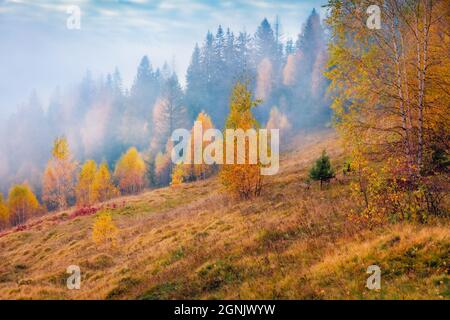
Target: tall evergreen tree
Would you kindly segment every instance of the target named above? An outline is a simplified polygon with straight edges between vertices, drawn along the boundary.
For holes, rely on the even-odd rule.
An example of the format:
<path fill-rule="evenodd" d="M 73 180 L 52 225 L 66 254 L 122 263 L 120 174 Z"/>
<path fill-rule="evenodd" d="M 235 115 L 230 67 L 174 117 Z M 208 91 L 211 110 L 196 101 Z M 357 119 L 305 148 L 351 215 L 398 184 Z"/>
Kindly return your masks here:
<path fill-rule="evenodd" d="M 254 66 L 252 62 L 251 41 L 251 37 L 245 32 L 240 32 L 236 40 L 235 48 L 236 54 L 236 63 L 237 77 L 241 80 L 246 81 L 250 81 L 254 80 Z"/>
<path fill-rule="evenodd" d="M 201 53 L 198 44 L 196 44 L 192 55 L 190 64 L 188 67 L 186 77 L 186 102 L 189 115 L 189 120 L 193 121 L 197 115 L 202 109 L 206 108 L 205 99 L 204 99 L 206 92 L 206 80 L 204 76 L 203 71 L 201 59 Z"/>
<path fill-rule="evenodd" d="M 256 57 L 258 62 L 265 58 L 269 58 L 271 61 L 275 57 L 277 50 L 277 46 L 273 30 L 270 24 L 266 18 L 264 18 L 257 30 L 255 34 L 255 47 L 256 53 L 255 51 Z"/>
<path fill-rule="evenodd" d="M 147 145 L 150 138 L 151 128 L 153 122 L 152 117 L 153 112 L 152 109 L 159 94 L 160 90 L 160 83 L 158 78 L 152 67 L 150 62 L 147 56 L 144 56 L 141 61 L 138 67 L 136 76 L 133 85 L 131 89 L 124 116 L 122 120 L 121 129 L 121 135 L 125 144 L 131 145 L 135 145 L 142 148 Z"/>
<path fill-rule="evenodd" d="M 187 112 L 184 103 L 183 91 L 182 90 L 175 72 L 165 81 L 161 94 L 156 103 L 153 112 L 154 127 L 151 145 L 151 149 L 154 153 L 161 151 L 175 129 L 181 128 L 185 128 L 187 124 Z"/>
<path fill-rule="evenodd" d="M 138 67 L 136 77 L 132 86 L 131 89 L 132 108 L 134 108 L 137 114 L 141 117 L 146 117 L 150 113 L 151 115 L 151 109 L 157 96 L 159 92 L 158 87 L 159 84 L 157 80 L 151 64 L 147 56 L 144 56 L 141 61 Z"/>
<path fill-rule="evenodd" d="M 290 114 L 296 127 L 312 126 L 322 121 L 324 112 L 329 116 L 328 107 L 328 103 L 325 96 L 325 88 L 328 84 L 322 74 L 325 67 L 325 60 L 326 51 L 324 31 L 318 13 L 313 9 L 296 41 L 296 55 L 288 59 L 290 71 L 290 91 L 287 95 L 290 99 L 289 103 L 290 107 Z"/>
<path fill-rule="evenodd" d="M 324 31 L 320 21 L 320 17 L 314 8 L 308 18 L 301 34 L 299 34 L 296 43 L 297 50 L 301 52 L 305 62 L 302 66 L 302 72 L 310 76 L 312 71 L 315 60 L 320 52 L 325 49 L 324 35 Z"/>

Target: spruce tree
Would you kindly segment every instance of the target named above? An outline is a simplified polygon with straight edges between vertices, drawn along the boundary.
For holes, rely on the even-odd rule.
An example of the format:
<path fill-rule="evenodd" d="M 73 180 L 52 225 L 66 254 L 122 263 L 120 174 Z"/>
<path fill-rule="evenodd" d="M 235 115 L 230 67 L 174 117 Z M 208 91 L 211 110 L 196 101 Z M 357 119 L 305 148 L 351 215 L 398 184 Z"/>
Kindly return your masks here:
<path fill-rule="evenodd" d="M 196 44 L 193 53 L 192 53 L 190 65 L 188 67 L 186 77 L 186 103 L 188 111 L 190 121 L 193 121 L 197 115 L 202 109 L 206 107 L 204 101 L 204 97 L 206 89 L 206 84 L 201 63 L 201 53 L 198 44 Z"/>
<path fill-rule="evenodd" d="M 187 123 L 187 113 L 184 104 L 184 98 L 182 89 L 174 72 L 165 82 L 162 92 L 155 105 L 153 112 L 153 135 L 151 145 L 151 150 L 155 152 L 161 151 L 175 129 L 181 128 L 185 128 Z"/>
<path fill-rule="evenodd" d="M 320 181 L 320 189 L 322 189 L 323 182 L 325 181 L 329 181 L 330 179 L 334 177 L 334 171 L 331 165 L 329 157 L 326 153 L 325 149 L 321 155 L 316 161 L 314 165 L 311 169 L 309 173 L 309 177 L 313 180 Z"/>

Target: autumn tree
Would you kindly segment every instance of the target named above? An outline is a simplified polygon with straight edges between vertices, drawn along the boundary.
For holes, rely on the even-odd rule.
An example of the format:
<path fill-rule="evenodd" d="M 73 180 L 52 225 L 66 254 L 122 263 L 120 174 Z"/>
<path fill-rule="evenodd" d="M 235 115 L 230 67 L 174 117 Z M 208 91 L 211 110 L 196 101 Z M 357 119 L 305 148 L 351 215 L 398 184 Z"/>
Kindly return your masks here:
<path fill-rule="evenodd" d="M 197 128 L 198 132 L 202 132 L 202 136 L 194 138 L 195 132 L 195 124 L 191 131 L 191 151 L 190 160 L 191 164 L 186 164 L 184 168 L 185 177 L 188 179 L 204 179 L 212 175 L 215 169 L 214 165 L 205 164 L 203 160 L 203 151 L 208 144 L 212 142 L 208 141 L 203 141 L 203 135 L 206 131 L 210 129 L 214 129 L 212 121 L 209 115 L 203 111 L 198 114 L 196 121 L 196 124 L 200 124 L 199 128 Z M 200 164 L 194 164 L 194 154 L 198 151 L 200 155 L 202 160 Z M 201 140 L 201 144 L 198 140 L 196 144 L 194 139 Z M 200 150 L 195 150 L 198 148 Z"/>
<path fill-rule="evenodd" d="M 234 161 L 232 165 L 224 161 L 220 174 L 221 182 L 228 191 L 242 198 L 247 199 L 253 196 L 259 196 L 262 188 L 262 178 L 258 161 L 254 164 L 250 164 L 250 154 L 259 152 L 256 150 L 251 150 L 251 137 L 247 136 L 244 137 L 245 153 L 242 159 L 242 164 L 238 163 L 238 156 L 236 151 L 237 141 L 234 136 L 231 142 L 227 142 L 227 136 L 225 135 L 225 144 L 230 143 L 233 147 L 234 151 Z M 252 100 L 251 92 L 247 89 L 247 85 L 239 82 L 235 86 L 232 93 L 230 101 L 230 112 L 226 124 L 226 129 L 239 129 L 245 132 L 249 129 L 254 129 L 258 127 L 258 124 L 250 110 L 260 102 Z M 227 157 L 228 148 L 227 147 L 223 157 Z M 255 138 L 258 141 L 257 133 Z"/>
<path fill-rule="evenodd" d="M 447 51 L 450 41 L 447 30 L 449 26 L 448 7 L 444 1 L 426 1 L 416 0 L 409 4 L 396 0 L 388 0 L 383 7 L 382 26 L 381 30 L 372 30 L 366 27 L 366 14 L 356 9 L 365 2 L 358 0 L 356 5 L 345 2 L 341 7 L 331 3 L 332 12 L 328 21 L 333 31 L 330 63 L 333 67 L 328 74 L 338 98 L 334 100 L 333 107 L 344 130 L 366 140 L 364 145 L 372 147 L 371 152 L 394 157 L 400 160 L 411 179 L 415 176 L 421 176 L 430 159 L 432 145 L 438 143 L 444 150 L 449 148 L 441 138 L 448 135 L 449 114 L 444 109 L 450 104 L 449 83 L 450 58 Z"/>
<path fill-rule="evenodd" d="M 39 210 L 39 203 L 36 197 L 27 184 L 23 184 L 21 185 L 16 185 L 11 188 L 8 195 L 8 204 L 11 222 L 12 225 L 22 225 Z"/>
<path fill-rule="evenodd" d="M 9 209 L 7 205 L 8 204 L 4 202 L 3 195 L 4 194 L 0 193 L 0 229 L 2 229 L 8 225 L 10 216 L 9 213 Z"/>
<path fill-rule="evenodd" d="M 172 173 L 171 178 L 171 184 L 172 186 L 176 186 L 182 184 L 184 181 L 185 172 L 184 167 L 182 164 L 177 164 L 179 165 L 176 165 Z"/>
<path fill-rule="evenodd" d="M 82 167 L 79 174 L 78 183 L 75 189 L 76 193 L 76 201 L 79 206 L 88 206 L 94 203 L 95 201 L 93 189 L 94 180 L 97 170 L 97 166 L 94 160 L 87 160 Z"/>
<path fill-rule="evenodd" d="M 430 190 L 445 189 L 433 176 L 433 151 L 439 149 L 448 154 L 450 87 L 450 58 L 448 51 L 450 44 L 449 30 L 450 20 L 448 1 L 436 1 L 418 0 L 408 1 L 390 0 L 377 3 L 381 8 L 381 29 L 371 29 L 367 27 L 367 14 L 363 9 L 368 2 L 362 1 L 329 1 L 330 14 L 327 20 L 331 33 L 331 43 L 329 49 L 329 70 L 326 74 L 331 81 L 331 90 L 334 95 L 332 107 L 335 113 L 336 123 L 351 153 L 357 155 L 356 172 L 370 174 L 360 176 L 361 193 L 365 196 L 366 208 L 390 207 L 389 212 L 403 212 L 401 216 L 410 216 L 412 205 L 408 199 L 425 199 L 419 207 L 434 207 L 427 199 L 433 198 Z M 377 162 L 379 170 L 366 169 Z"/>
<path fill-rule="evenodd" d="M 42 187 L 43 196 L 42 197 L 48 208 L 53 209 L 57 209 L 66 208 L 70 203 L 74 195 L 74 182 L 76 163 L 72 158 L 67 140 L 64 136 L 59 138 L 55 139 L 52 151 L 52 157 L 48 163 L 43 176 Z"/>
<path fill-rule="evenodd" d="M 329 157 L 326 153 L 325 149 L 321 155 L 315 162 L 309 173 L 309 177 L 313 180 L 320 181 L 320 188 L 322 189 L 323 182 L 326 182 L 330 180 L 330 179 L 334 177 L 334 170 L 332 169 Z"/>
<path fill-rule="evenodd" d="M 118 179 L 119 183 L 119 187 L 122 192 L 126 194 L 132 194 L 136 193 L 140 191 L 144 188 L 145 184 L 145 180 L 146 168 L 145 163 L 143 159 L 135 147 L 131 147 L 126 153 L 121 156 L 116 165 L 114 176 Z"/>
<path fill-rule="evenodd" d="M 107 163 L 103 162 L 99 167 L 94 177 L 92 188 L 92 196 L 95 201 L 102 202 L 106 201 L 118 195 L 119 191 L 115 186 L 112 180 L 110 172 Z"/>
<path fill-rule="evenodd" d="M 106 211 L 101 211 L 98 215 L 95 220 L 93 226 L 92 236 L 92 240 L 98 245 L 102 245 L 104 244 L 109 245 L 112 247 L 117 247 L 117 239 L 118 229 L 115 225 L 113 221 L 111 213 Z"/>

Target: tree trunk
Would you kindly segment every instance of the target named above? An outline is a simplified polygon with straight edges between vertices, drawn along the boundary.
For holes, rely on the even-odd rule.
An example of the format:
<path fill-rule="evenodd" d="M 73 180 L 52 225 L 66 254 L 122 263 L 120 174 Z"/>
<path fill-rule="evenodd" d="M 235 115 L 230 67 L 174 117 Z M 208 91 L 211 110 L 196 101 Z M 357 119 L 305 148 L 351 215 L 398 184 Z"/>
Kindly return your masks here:
<path fill-rule="evenodd" d="M 393 35 L 393 44 L 395 56 L 394 60 L 396 68 L 397 82 L 397 92 L 399 99 L 399 107 L 401 116 L 402 130 L 404 134 L 403 141 L 404 151 L 407 159 L 408 167 L 410 167 L 411 161 L 410 163 L 411 150 L 409 140 L 409 129 L 407 123 L 407 117 L 405 107 L 405 98 L 403 92 L 403 87 L 408 85 L 407 83 L 403 83 L 400 60 L 400 51 L 404 51 L 403 47 L 399 48 L 396 35 L 399 30 L 395 30 L 394 21 L 392 19 L 391 24 L 391 32 Z"/>
<path fill-rule="evenodd" d="M 417 156 L 418 176 L 423 165 L 424 133 L 423 135 L 424 113 L 424 104 L 425 82 L 427 63 L 428 43 L 431 15 L 431 9 L 432 3 L 428 9 L 428 0 L 424 0 L 424 4 L 423 15 L 422 38 L 419 35 L 419 29 L 418 25 L 420 11 L 416 12 L 417 53 L 418 79 L 419 90 L 418 95 L 418 147 Z M 428 14 L 430 14 L 430 19 L 426 19 Z"/>

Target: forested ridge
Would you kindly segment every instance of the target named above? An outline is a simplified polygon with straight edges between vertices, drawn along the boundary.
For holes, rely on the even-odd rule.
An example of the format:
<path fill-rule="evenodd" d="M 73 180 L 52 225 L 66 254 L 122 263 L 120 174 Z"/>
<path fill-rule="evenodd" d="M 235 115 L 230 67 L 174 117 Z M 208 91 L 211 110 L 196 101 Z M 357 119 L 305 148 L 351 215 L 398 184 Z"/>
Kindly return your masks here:
<path fill-rule="evenodd" d="M 280 19 L 271 24 L 264 18 L 254 34 L 233 31 L 220 25 L 215 32 L 208 31 L 203 42 L 194 46 L 190 64 L 187 70 L 185 88 L 181 87 L 179 77 L 167 63 L 162 66 L 153 66 L 149 56 L 143 56 L 138 66 L 135 78 L 130 89 L 123 86 L 119 68 L 103 76 L 96 77 L 89 70 L 77 86 L 65 88 L 57 87 L 52 95 L 48 107 L 41 104 L 38 92 L 34 92 L 0 128 L 0 190 L 6 193 L 12 184 L 27 182 L 40 197 L 42 193 L 41 182 L 43 172 L 49 158 L 54 139 L 63 136 L 67 138 L 74 157 L 80 162 L 91 159 L 99 163 L 105 160 L 112 169 L 122 153 L 131 147 L 135 147 L 152 162 L 161 153 L 167 153 L 166 146 L 170 135 L 175 128 L 190 128 L 201 110 L 210 116 L 214 127 L 222 129 L 229 111 L 229 101 L 233 86 L 238 81 L 247 82 L 256 99 L 260 99 L 264 102 L 254 111 L 256 118 L 262 125 L 281 122 L 285 128 L 312 126 L 329 122 L 330 108 L 325 93 L 328 82 L 322 74 L 326 63 L 326 38 L 319 15 L 313 10 L 306 23 L 299 31 L 298 39 L 287 39 L 281 34 Z"/>

